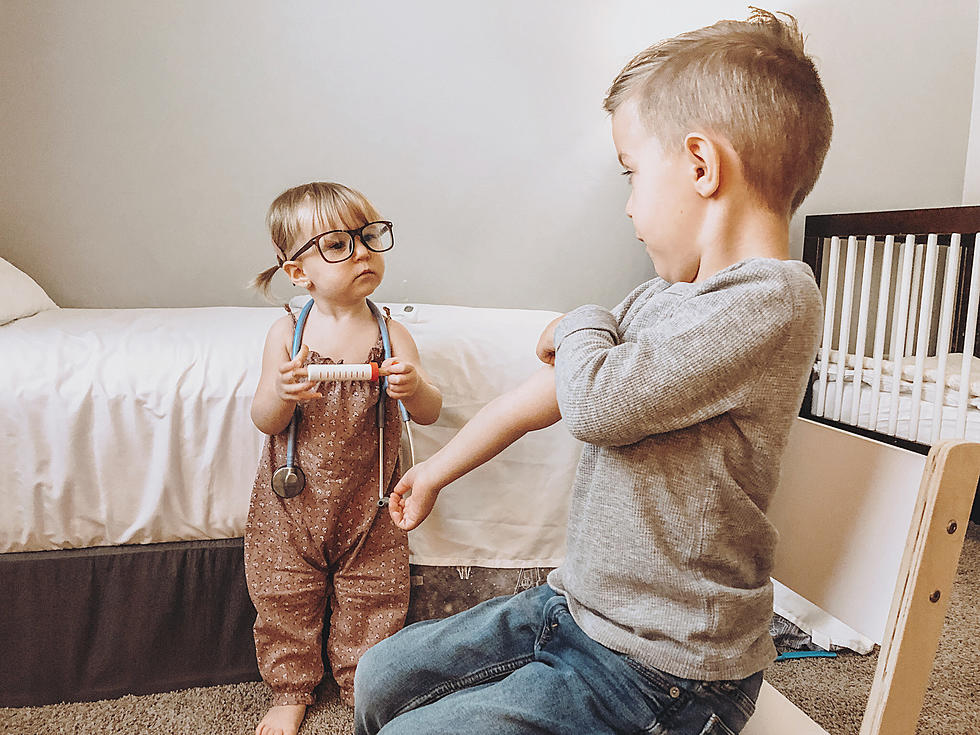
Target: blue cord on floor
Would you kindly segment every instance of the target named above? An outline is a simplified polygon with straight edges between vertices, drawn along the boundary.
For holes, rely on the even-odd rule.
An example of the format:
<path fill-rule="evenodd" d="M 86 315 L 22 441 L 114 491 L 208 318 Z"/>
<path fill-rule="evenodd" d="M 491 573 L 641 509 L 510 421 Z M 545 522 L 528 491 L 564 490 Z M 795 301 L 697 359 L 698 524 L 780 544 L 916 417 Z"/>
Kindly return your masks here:
<path fill-rule="evenodd" d="M 821 657 L 829 658 L 833 657 L 837 657 L 837 653 L 828 651 L 787 651 L 777 656 L 775 661 L 794 659 Z"/>

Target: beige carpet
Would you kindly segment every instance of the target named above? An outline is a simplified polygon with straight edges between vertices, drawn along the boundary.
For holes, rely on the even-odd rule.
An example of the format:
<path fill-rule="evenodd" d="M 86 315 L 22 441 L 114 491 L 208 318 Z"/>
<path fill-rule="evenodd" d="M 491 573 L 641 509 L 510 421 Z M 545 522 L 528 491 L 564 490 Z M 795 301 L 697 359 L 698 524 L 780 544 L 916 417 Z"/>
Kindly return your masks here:
<path fill-rule="evenodd" d="M 968 527 L 942 635 L 919 722 L 918 735 L 980 735 L 980 578 L 980 526 L 971 522 Z M 849 655 L 831 659 L 803 659 L 774 662 L 765 675 L 770 682 L 833 735 L 855 735 L 859 730 L 876 665 L 876 655 L 866 656 Z"/>
<path fill-rule="evenodd" d="M 247 683 L 88 703 L 61 704 L 44 707 L 0 709 L 0 732 L 4 735 L 99 735 L 110 733 L 125 735 L 149 734 L 172 735 L 249 735 L 270 705 L 270 694 L 263 683 Z M 980 659 L 978 641 L 980 634 L 980 528 L 970 524 L 928 693 L 925 700 L 919 730 L 920 735 L 980 735 Z M 766 674 L 769 680 L 833 735 L 855 735 L 858 731 L 875 666 L 875 656 L 849 656 L 830 659 L 803 659 L 775 663 Z M 351 710 L 339 702 L 333 682 L 321 686 L 317 704 L 310 711 L 300 734 L 348 735 L 352 732 Z"/>

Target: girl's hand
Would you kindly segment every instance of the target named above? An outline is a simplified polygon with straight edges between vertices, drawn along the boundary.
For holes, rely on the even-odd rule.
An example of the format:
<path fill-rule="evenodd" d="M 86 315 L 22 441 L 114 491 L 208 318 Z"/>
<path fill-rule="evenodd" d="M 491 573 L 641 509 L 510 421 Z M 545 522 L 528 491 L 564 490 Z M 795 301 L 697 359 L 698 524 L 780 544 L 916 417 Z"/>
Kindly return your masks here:
<path fill-rule="evenodd" d="M 393 357 L 384 361 L 379 368 L 380 375 L 387 376 L 388 394 L 393 399 L 402 400 L 410 398 L 417 392 L 421 383 L 421 376 L 413 364 L 397 357 Z"/>
<path fill-rule="evenodd" d="M 303 365 L 309 353 L 308 347 L 304 344 L 295 358 L 280 365 L 276 387 L 279 398 L 286 402 L 298 403 L 300 401 L 321 398 L 321 394 L 313 390 L 313 383 L 307 380 L 307 370 Z"/>
<path fill-rule="evenodd" d="M 408 470 L 391 491 L 388 508 L 389 514 L 396 526 L 406 531 L 412 530 L 422 523 L 431 511 L 442 487 L 426 477 L 427 469 L 425 462 L 421 462 Z"/>

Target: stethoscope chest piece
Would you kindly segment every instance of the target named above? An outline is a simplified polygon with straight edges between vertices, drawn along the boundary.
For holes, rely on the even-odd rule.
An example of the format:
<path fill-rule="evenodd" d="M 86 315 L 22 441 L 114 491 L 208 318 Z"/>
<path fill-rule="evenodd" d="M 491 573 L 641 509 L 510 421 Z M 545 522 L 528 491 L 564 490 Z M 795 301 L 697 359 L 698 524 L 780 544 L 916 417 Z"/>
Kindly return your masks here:
<path fill-rule="evenodd" d="M 273 475 L 271 483 L 274 491 L 281 498 L 288 499 L 299 495 L 305 487 L 305 476 L 302 470 L 298 466 L 294 465 L 292 466 L 283 466 L 277 469 Z"/>

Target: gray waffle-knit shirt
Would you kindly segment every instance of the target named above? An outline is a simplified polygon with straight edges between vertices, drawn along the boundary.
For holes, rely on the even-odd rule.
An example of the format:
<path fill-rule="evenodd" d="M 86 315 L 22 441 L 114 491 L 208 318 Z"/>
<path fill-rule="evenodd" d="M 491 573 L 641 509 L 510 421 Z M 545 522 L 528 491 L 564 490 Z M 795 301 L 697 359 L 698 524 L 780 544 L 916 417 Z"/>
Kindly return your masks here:
<path fill-rule="evenodd" d="M 778 533 L 764 515 L 776 486 L 787 435 L 800 406 L 818 344 L 822 311 L 821 296 L 808 266 L 802 262 L 755 258 L 736 263 L 700 283 L 668 283 L 658 277 L 638 287 L 612 312 L 592 304 L 571 311 L 557 324 L 555 376 L 559 407 L 567 429 L 586 444 L 575 477 L 568 524 L 566 559 L 548 578 L 549 585 L 565 595 L 575 621 L 594 640 L 650 666 L 684 678 L 710 680 L 743 678 L 767 667 L 776 654 L 768 629 L 773 612 L 770 576 Z"/>

